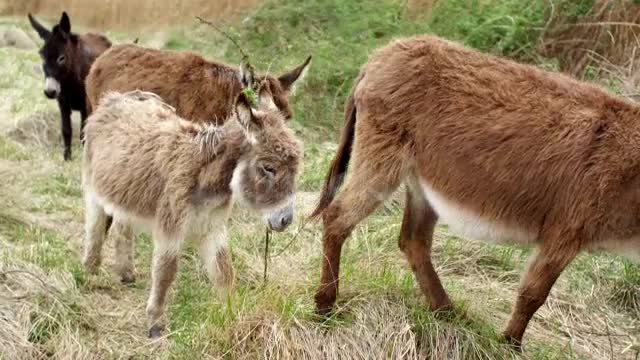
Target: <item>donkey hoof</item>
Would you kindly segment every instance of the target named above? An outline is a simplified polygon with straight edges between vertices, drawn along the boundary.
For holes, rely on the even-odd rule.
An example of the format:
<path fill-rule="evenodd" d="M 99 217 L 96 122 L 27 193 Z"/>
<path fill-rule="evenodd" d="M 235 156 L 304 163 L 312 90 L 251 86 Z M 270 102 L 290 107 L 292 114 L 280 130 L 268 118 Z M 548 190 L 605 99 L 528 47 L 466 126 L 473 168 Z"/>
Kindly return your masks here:
<path fill-rule="evenodd" d="M 136 279 L 134 273 L 132 272 L 126 272 L 128 273 L 121 274 L 121 275 L 120 279 L 122 284 L 130 284 L 134 283 Z"/>
<path fill-rule="evenodd" d="M 153 325 L 149 330 L 148 337 L 154 339 L 160 338 L 163 335 L 164 327 L 160 325 Z"/>
<path fill-rule="evenodd" d="M 64 151 L 63 156 L 64 161 L 70 161 L 72 160 L 71 151 L 72 150 L 68 149 Z"/>
<path fill-rule="evenodd" d="M 87 273 L 92 274 L 97 274 L 98 272 L 99 264 L 95 261 L 87 259 L 84 259 L 82 262 L 84 268 Z"/>
<path fill-rule="evenodd" d="M 316 293 L 314 298 L 316 305 L 316 314 L 321 316 L 325 316 L 331 313 L 335 302 L 335 297 L 327 293 L 321 290 Z"/>
<path fill-rule="evenodd" d="M 503 339 L 515 352 L 522 353 L 523 348 L 522 345 L 522 340 L 512 336 L 511 335 L 503 334 Z"/>
<path fill-rule="evenodd" d="M 333 302 L 328 302 L 322 301 L 316 298 L 316 314 L 323 317 L 328 315 L 332 312 L 333 308 Z"/>

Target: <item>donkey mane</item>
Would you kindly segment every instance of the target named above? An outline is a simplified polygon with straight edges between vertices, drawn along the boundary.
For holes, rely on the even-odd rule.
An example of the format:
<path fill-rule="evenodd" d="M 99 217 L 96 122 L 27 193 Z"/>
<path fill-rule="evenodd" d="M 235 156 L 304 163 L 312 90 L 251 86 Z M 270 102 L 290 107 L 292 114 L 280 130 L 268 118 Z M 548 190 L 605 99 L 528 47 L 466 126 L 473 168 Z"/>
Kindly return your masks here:
<path fill-rule="evenodd" d="M 219 148 L 226 133 L 225 126 L 218 126 L 211 124 L 203 125 L 205 124 L 200 124 L 190 121 L 182 120 L 180 123 L 182 130 L 192 136 L 192 141 L 197 144 L 201 154 L 208 158 L 212 158 L 218 155 Z"/>

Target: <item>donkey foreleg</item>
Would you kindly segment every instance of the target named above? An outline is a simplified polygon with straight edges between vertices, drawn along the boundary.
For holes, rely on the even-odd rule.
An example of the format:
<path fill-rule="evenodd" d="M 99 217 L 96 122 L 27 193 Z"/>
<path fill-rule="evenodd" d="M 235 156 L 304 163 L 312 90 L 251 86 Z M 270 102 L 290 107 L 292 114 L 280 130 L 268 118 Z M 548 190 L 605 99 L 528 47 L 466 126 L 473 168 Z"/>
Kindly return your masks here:
<path fill-rule="evenodd" d="M 202 239 L 199 245 L 199 250 L 202 262 L 210 281 L 217 286 L 226 289 L 232 288 L 234 276 L 233 267 L 228 249 L 226 224 L 220 224 Z"/>
<path fill-rule="evenodd" d="M 323 213 L 324 232 L 322 241 L 323 251 L 323 256 L 320 285 L 315 296 L 316 310 L 320 315 L 329 313 L 332 309 L 337 296 L 339 279 L 339 269 L 342 246 L 356 225 L 374 211 L 397 187 L 397 178 L 388 178 L 384 176 L 376 176 L 373 171 L 361 167 L 354 170 L 354 176 L 350 177 L 343 190 Z"/>

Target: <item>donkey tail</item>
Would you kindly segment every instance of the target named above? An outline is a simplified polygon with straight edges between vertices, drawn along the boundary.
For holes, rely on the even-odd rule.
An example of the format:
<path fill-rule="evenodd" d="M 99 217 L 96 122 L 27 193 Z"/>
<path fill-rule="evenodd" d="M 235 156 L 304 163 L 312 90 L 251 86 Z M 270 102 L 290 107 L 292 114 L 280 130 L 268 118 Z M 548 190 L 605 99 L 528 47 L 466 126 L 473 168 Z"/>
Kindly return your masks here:
<path fill-rule="evenodd" d="M 361 78 L 360 76 L 354 85 L 352 92 L 347 99 L 345 107 L 345 122 L 342 131 L 339 145 L 335 156 L 331 163 L 316 207 L 310 217 L 314 218 L 318 216 L 330 205 L 334 198 L 337 191 L 343 182 L 351 156 L 352 148 L 354 140 L 356 119 L 356 109 L 354 97 L 354 90 Z"/>

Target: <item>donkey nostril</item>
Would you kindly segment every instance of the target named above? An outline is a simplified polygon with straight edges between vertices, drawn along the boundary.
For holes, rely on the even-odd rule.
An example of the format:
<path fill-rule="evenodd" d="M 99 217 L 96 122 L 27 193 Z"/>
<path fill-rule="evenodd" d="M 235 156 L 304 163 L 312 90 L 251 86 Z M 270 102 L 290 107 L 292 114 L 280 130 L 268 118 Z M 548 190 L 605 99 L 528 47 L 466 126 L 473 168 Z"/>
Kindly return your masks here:
<path fill-rule="evenodd" d="M 290 216 L 286 216 L 281 218 L 281 226 L 283 227 L 288 226 L 291 222 L 292 218 Z"/>

